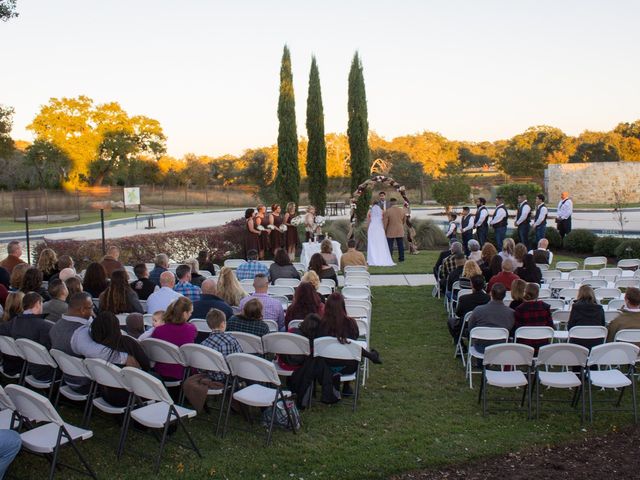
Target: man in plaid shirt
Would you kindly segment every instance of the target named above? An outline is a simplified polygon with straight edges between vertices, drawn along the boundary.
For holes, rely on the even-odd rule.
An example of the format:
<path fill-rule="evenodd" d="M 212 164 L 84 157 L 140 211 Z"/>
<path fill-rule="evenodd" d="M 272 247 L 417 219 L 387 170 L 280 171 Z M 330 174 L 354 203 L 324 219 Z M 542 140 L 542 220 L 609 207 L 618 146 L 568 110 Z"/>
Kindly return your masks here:
<path fill-rule="evenodd" d="M 201 289 L 191 283 L 191 267 L 187 265 L 179 265 L 176 270 L 176 276 L 178 280 L 174 288 L 175 291 L 190 299 L 193 302 L 199 301 L 201 296 Z"/>
<path fill-rule="evenodd" d="M 277 322 L 279 331 L 285 331 L 285 327 L 284 318 L 285 320 L 284 310 L 280 301 L 268 295 L 268 288 L 269 282 L 268 277 L 263 274 L 257 274 L 254 279 L 253 285 L 256 291 L 251 295 L 243 298 L 240 302 L 239 307 L 242 309 L 249 300 L 258 299 L 261 303 L 263 307 L 263 318 L 276 321 Z"/>
<path fill-rule="evenodd" d="M 232 353 L 242 353 L 242 349 L 238 341 L 231 333 L 225 332 L 226 328 L 226 316 L 220 309 L 211 309 L 207 315 L 206 319 L 209 327 L 212 331 L 208 337 L 202 343 L 203 346 L 211 348 L 219 352 L 225 357 Z M 218 372 L 209 372 L 209 376 L 212 380 L 225 383 L 225 374 Z"/>
<path fill-rule="evenodd" d="M 267 267 L 263 264 L 258 261 L 258 252 L 252 249 L 248 251 L 247 256 L 247 262 L 239 266 L 236 270 L 236 275 L 239 280 L 250 279 L 254 279 L 257 274 L 264 274 L 268 279 L 269 275 L 269 271 Z"/>

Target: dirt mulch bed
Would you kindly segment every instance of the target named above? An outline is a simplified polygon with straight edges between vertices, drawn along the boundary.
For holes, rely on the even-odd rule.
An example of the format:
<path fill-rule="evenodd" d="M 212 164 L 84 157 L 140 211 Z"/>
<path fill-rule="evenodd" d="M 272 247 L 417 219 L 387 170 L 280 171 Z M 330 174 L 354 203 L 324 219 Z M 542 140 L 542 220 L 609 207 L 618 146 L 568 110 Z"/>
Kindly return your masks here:
<path fill-rule="evenodd" d="M 565 445 L 530 450 L 498 456 L 454 466 L 407 473 L 392 477 L 392 480 L 404 480 L 461 479 L 470 480 L 494 478 L 503 478 L 511 480 L 538 479 L 554 479 L 601 478 L 605 475 L 614 475 L 618 479 L 640 478 L 640 457 L 638 453 L 640 434 L 640 427 L 634 427 L 597 437 L 590 437 L 578 442 Z"/>

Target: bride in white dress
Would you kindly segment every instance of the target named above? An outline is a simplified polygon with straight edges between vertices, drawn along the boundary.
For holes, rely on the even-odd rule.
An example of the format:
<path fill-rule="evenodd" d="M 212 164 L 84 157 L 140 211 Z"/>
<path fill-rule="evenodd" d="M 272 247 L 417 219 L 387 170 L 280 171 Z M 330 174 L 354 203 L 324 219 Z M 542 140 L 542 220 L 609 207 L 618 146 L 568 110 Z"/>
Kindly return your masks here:
<path fill-rule="evenodd" d="M 395 264 L 391 257 L 385 232 L 382 219 L 383 217 L 383 212 L 380 206 L 375 202 L 369 213 L 369 223 L 367 235 L 367 262 L 369 266 L 394 266 Z"/>

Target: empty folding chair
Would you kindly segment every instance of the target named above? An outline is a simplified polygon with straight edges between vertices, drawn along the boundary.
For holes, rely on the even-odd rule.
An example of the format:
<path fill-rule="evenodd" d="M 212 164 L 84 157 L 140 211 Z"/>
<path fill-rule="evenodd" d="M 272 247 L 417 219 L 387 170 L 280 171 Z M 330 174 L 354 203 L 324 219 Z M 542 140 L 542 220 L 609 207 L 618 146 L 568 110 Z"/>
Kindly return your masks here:
<path fill-rule="evenodd" d="M 514 342 L 517 343 L 529 344 L 534 343 L 534 347 L 544 342 L 551 343 L 554 338 L 554 328 L 543 326 L 530 326 L 528 327 L 518 327 L 514 333 Z"/>
<path fill-rule="evenodd" d="M 617 278 L 622 276 L 623 272 L 621 268 L 604 268 L 600 270 L 599 269 L 597 277 L 601 277 L 604 278 L 610 281 L 614 282 Z"/>
<path fill-rule="evenodd" d="M 604 312 L 605 318 L 605 324 L 607 325 L 616 318 L 620 315 L 620 312 L 616 310 L 607 310 Z"/>
<path fill-rule="evenodd" d="M 569 304 L 573 302 L 577 297 L 579 289 L 577 288 L 562 288 L 558 293 L 558 298 L 562 299 L 567 304 Z"/>
<path fill-rule="evenodd" d="M 475 358 L 481 360 L 485 357 L 482 348 L 478 348 L 475 344 L 475 341 L 496 343 L 503 342 L 507 342 L 509 337 L 509 332 L 506 328 L 484 327 L 474 327 L 469 333 L 469 345 L 467 354 L 466 375 L 468 376 L 470 388 L 473 388 L 472 377 L 474 373 L 481 373 L 479 372 L 473 372 L 472 365 L 472 359 Z"/>
<path fill-rule="evenodd" d="M 584 383 L 585 364 L 590 351 L 582 346 L 573 344 L 558 343 L 540 347 L 536 363 L 536 418 L 540 417 L 541 405 L 540 387 L 566 389 L 576 389 L 576 395 L 581 391 L 582 409 L 581 420 L 584 421 L 585 411 L 585 395 L 582 391 Z M 579 375 L 572 371 L 573 368 L 579 368 Z"/>
<path fill-rule="evenodd" d="M 549 288 L 553 291 L 558 291 L 565 288 L 576 288 L 576 282 L 573 280 L 554 280 L 549 283 Z"/>
<path fill-rule="evenodd" d="M 160 441 L 160 449 L 155 466 L 155 473 L 159 471 L 160 463 L 168 435 L 169 426 L 175 421 L 182 428 L 192 448 L 201 459 L 200 452 L 183 422 L 183 418 L 192 418 L 196 416 L 196 411 L 176 405 L 161 381 L 152 375 L 137 368 L 125 367 L 122 371 L 122 376 L 136 397 L 155 401 L 156 402 L 134 409 L 128 410 L 126 415 L 147 428 L 160 429 L 164 430 Z M 126 420 L 122 444 L 124 450 L 129 424 Z"/>
<path fill-rule="evenodd" d="M 542 301 L 550 306 L 552 311 L 559 310 L 563 310 L 565 306 L 565 304 L 564 300 L 557 298 L 546 298 Z"/>
<path fill-rule="evenodd" d="M 242 264 L 247 262 L 243 259 L 228 259 L 224 261 L 224 266 L 232 269 L 236 269 Z"/>
<path fill-rule="evenodd" d="M 301 335 L 291 333 L 277 332 L 267 334 L 262 337 L 264 352 L 279 355 L 291 355 L 310 356 L 310 348 L 309 339 Z M 273 360 L 273 364 L 279 376 L 291 376 L 294 370 L 290 370 L 281 368 L 277 360 Z"/>
<path fill-rule="evenodd" d="M 0 351 L 3 355 L 17 358 L 18 359 L 24 359 L 24 355 L 20 349 L 16 345 L 15 341 L 12 337 L 6 336 L 0 336 Z M 0 373 L 4 376 L 10 379 L 21 379 L 23 373 L 20 371 L 14 373 L 6 370 L 6 365 L 0 365 Z M 26 364 L 27 363 L 23 362 L 22 370 L 26 369 Z"/>
<path fill-rule="evenodd" d="M 538 296 L 539 299 L 545 299 L 550 298 L 552 294 L 551 289 L 547 288 L 540 288 Z"/>
<path fill-rule="evenodd" d="M 541 271 L 542 272 L 549 270 L 549 265 L 547 264 L 539 264 L 537 263 L 536 265 Z"/>
<path fill-rule="evenodd" d="M 345 305 L 348 306 L 352 305 L 353 306 L 362 306 L 367 307 L 370 313 L 372 309 L 372 304 L 370 300 L 368 299 L 346 299 L 345 297 Z"/>
<path fill-rule="evenodd" d="M 321 285 L 323 284 L 319 285 L 317 289 L 317 293 L 324 296 L 329 295 L 332 293 L 333 293 L 333 288 L 328 285 Z"/>
<path fill-rule="evenodd" d="M 366 276 L 354 275 L 349 275 L 345 277 L 344 286 L 356 286 L 360 285 L 365 286 L 370 286 L 371 282 L 370 277 Z"/>
<path fill-rule="evenodd" d="M 562 272 L 570 272 L 570 271 L 579 269 L 579 263 L 574 261 L 561 261 L 556 263 L 556 269 Z"/>
<path fill-rule="evenodd" d="M 575 326 L 569 330 L 568 339 L 568 343 L 575 343 L 590 347 L 596 344 L 605 343 L 607 336 L 607 328 L 602 326 Z"/>
<path fill-rule="evenodd" d="M 295 291 L 292 286 L 288 286 L 270 285 L 268 288 L 268 294 L 271 296 L 278 296 L 285 297 L 289 296 L 293 297 Z"/>
<path fill-rule="evenodd" d="M 483 415 L 486 415 L 488 402 L 487 395 L 488 386 L 503 388 L 517 388 L 524 387 L 526 390 L 528 419 L 531 417 L 531 389 L 529 388 L 531 381 L 531 370 L 534 352 L 534 348 L 527 345 L 511 343 L 502 343 L 504 344 L 492 345 L 486 348 L 484 354 L 482 377 L 482 381 L 480 391 L 483 409 Z M 502 369 L 499 371 L 487 369 L 489 366 L 496 366 Z M 526 375 L 520 370 L 512 367 L 526 367 Z M 501 370 L 506 366 L 510 366 L 513 369 L 507 371 Z"/>
<path fill-rule="evenodd" d="M 20 434 L 23 448 L 31 453 L 47 455 L 51 463 L 49 475 L 49 480 L 53 479 L 58 465 L 59 451 L 63 445 L 70 445 L 82 463 L 88 475 L 95 479 L 97 478 L 94 472 L 79 450 L 76 442 L 89 439 L 93 436 L 93 431 L 80 428 L 64 422 L 49 400 L 45 397 L 22 386 L 16 385 L 8 385 L 5 391 L 13 403 L 19 416 L 33 422 L 43 422 L 42 424 L 32 429 Z"/>
<path fill-rule="evenodd" d="M 239 281 L 239 282 L 243 288 L 246 286 L 253 286 L 254 279 L 250 278 L 252 279 L 243 279 Z"/>
<path fill-rule="evenodd" d="M 40 344 L 28 339 L 22 338 L 15 341 L 16 345 L 22 352 L 28 365 L 27 371 L 22 380 L 35 389 L 48 389 L 48 398 L 51 398 L 56 382 L 58 366 L 54 359 L 51 356 L 47 348 Z M 38 373 L 43 373 L 49 370 L 51 371 L 51 378 L 48 380 L 39 380 L 33 374 L 29 374 L 33 367 L 38 367 Z"/>
<path fill-rule="evenodd" d="M 592 386 L 602 389 L 622 389 L 615 405 L 619 407 L 626 387 L 632 386 L 632 403 L 634 422 L 637 422 L 637 411 L 635 382 L 633 378 L 636 362 L 640 348 L 634 344 L 622 342 L 614 342 L 593 347 L 587 361 L 587 367 L 597 367 L 598 370 L 588 368 L 587 373 L 590 421 L 593 421 L 593 397 Z M 627 374 L 615 367 L 628 366 Z"/>
<path fill-rule="evenodd" d="M 300 280 L 295 278 L 279 278 L 274 281 L 275 286 L 287 286 L 292 287 L 294 288 L 298 286 L 300 282 Z"/>
<path fill-rule="evenodd" d="M 269 332 L 278 332 L 278 326 L 277 321 L 269 319 L 263 319 L 262 321 L 268 326 L 269 330 Z"/>
<path fill-rule="evenodd" d="M 261 337 L 252 334 L 241 332 L 231 332 L 236 339 L 239 343 L 244 353 L 262 355 L 264 354 L 264 351 Z"/>
<path fill-rule="evenodd" d="M 355 305 L 347 305 L 346 308 L 347 315 L 353 318 L 364 318 L 368 320 L 370 315 L 370 310 L 363 306 Z"/>
<path fill-rule="evenodd" d="M 640 279 L 634 278 L 618 278 L 615 282 L 614 286 L 624 292 L 626 289 L 631 287 L 640 288 Z"/>
<path fill-rule="evenodd" d="M 565 328 L 569 320 L 571 312 L 562 310 L 557 310 L 552 312 L 552 319 L 555 325 L 558 330 Z"/>
<path fill-rule="evenodd" d="M 625 307 L 625 300 L 623 299 L 614 299 L 609 301 L 609 302 L 606 306 L 606 310 L 609 311 L 616 311 L 620 310 Z"/>
<path fill-rule="evenodd" d="M 569 273 L 568 278 L 571 280 L 577 281 L 579 282 L 593 277 L 593 272 L 590 270 L 575 270 L 570 272 Z"/>
<path fill-rule="evenodd" d="M 617 288 L 599 288 L 594 290 L 595 296 L 597 301 L 601 304 L 607 304 L 611 300 L 620 299 L 622 296 L 622 292 Z"/>
<path fill-rule="evenodd" d="M 558 280 L 562 278 L 562 274 L 563 273 L 558 270 L 545 270 L 547 271 L 542 271 L 542 277 L 545 283 L 549 283 L 553 280 Z"/>
<path fill-rule="evenodd" d="M 594 256 L 592 257 L 588 257 L 584 259 L 583 266 L 584 270 L 594 270 L 602 268 L 606 268 L 607 264 L 607 257 L 603 256 Z"/>
<path fill-rule="evenodd" d="M 291 397 L 291 392 L 282 389 L 281 382 L 273 364 L 267 360 L 244 353 L 234 353 L 227 356 L 227 360 L 233 379 L 231 390 L 231 398 L 236 401 L 249 406 L 260 408 L 271 408 L 271 416 L 267 433 L 266 444 L 270 445 L 276 411 L 279 403 L 284 407 L 291 430 L 295 435 L 297 426 L 289 408 L 287 398 Z M 240 380 L 247 380 L 254 383 L 236 391 Z M 231 403 L 228 402 L 227 411 L 223 433 L 223 437 L 226 433 Z"/>
<path fill-rule="evenodd" d="M 331 288 L 332 290 L 336 288 L 336 282 L 332 279 L 327 278 L 325 279 L 321 279 L 320 281 L 320 285 L 323 286 L 327 286 Z"/>
<path fill-rule="evenodd" d="M 628 270 L 637 271 L 640 267 L 640 260 L 638 259 L 623 259 L 618 261 L 617 266 L 619 268 L 623 270 Z"/>
<path fill-rule="evenodd" d="M 224 408 L 230 379 L 230 371 L 223 354 L 211 348 L 202 345 L 194 344 L 186 344 L 179 347 L 187 364 L 191 367 L 202 371 L 220 373 L 225 376 L 224 388 L 209 388 L 207 392 L 207 396 L 221 396 L 219 411 L 218 421 L 216 425 L 216 435 L 218 434 L 223 415 Z"/>
<path fill-rule="evenodd" d="M 307 270 L 307 266 L 302 263 L 298 262 L 294 262 L 293 264 L 294 268 L 300 272 L 306 272 Z"/>
<path fill-rule="evenodd" d="M 327 359 L 349 361 L 356 361 L 357 365 L 354 373 L 341 374 L 340 379 L 340 383 L 355 381 L 355 387 L 352 410 L 355 412 L 359 396 L 360 386 L 360 365 L 362 357 L 362 345 L 356 341 L 351 341 L 348 343 L 340 343 L 336 337 L 321 337 L 315 339 L 313 353 L 314 357 L 319 357 Z"/>
<path fill-rule="evenodd" d="M 91 383 L 92 379 L 90 374 L 83 362 L 81 358 L 72 356 L 60 350 L 52 349 L 50 353 L 63 374 L 71 377 L 84 378 L 87 383 Z M 85 406 L 82 426 L 86 425 L 85 421 L 89 406 L 90 400 L 89 392 L 82 394 L 73 389 L 65 383 L 64 376 L 58 389 L 54 404 L 57 407 L 60 394 L 70 400 L 78 402 L 85 402 Z"/>
<path fill-rule="evenodd" d="M 305 320 L 302 319 L 295 319 L 290 321 L 287 328 L 290 329 L 292 329 L 299 328 L 300 324 Z"/>
<path fill-rule="evenodd" d="M 366 266 L 346 266 L 344 270 L 345 274 L 349 274 L 359 272 L 368 273 L 368 270 Z"/>
<path fill-rule="evenodd" d="M 596 278 L 589 278 L 589 279 L 582 280 L 581 285 L 588 285 L 595 289 L 598 288 L 605 288 L 608 286 L 608 282 L 606 279 Z"/>
<path fill-rule="evenodd" d="M 347 286 L 342 289 L 342 294 L 346 300 L 346 298 L 352 298 L 369 300 L 371 297 L 371 292 L 368 286 Z"/>

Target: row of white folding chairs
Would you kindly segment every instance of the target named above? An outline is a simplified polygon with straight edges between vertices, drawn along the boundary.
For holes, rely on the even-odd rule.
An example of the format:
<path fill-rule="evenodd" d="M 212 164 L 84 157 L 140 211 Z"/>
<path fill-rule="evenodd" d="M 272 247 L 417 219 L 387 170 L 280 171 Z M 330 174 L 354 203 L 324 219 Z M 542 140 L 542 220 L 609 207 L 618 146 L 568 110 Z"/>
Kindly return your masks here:
<path fill-rule="evenodd" d="M 582 393 L 582 421 L 585 415 L 585 397 L 588 393 L 589 407 L 589 419 L 593 421 L 593 403 L 592 386 L 602 389 L 609 389 L 615 391 L 617 396 L 619 390 L 631 386 L 632 390 L 632 412 L 637 422 L 637 407 L 635 391 L 634 370 L 640 348 L 620 338 L 618 342 L 594 346 L 590 351 L 584 347 L 572 344 L 553 344 L 540 347 L 537 359 L 534 359 L 534 350 L 531 346 L 514 343 L 503 343 L 487 347 L 484 352 L 481 391 L 483 415 L 487 414 L 487 386 L 494 386 L 500 388 L 526 388 L 528 404 L 528 417 L 531 419 L 532 367 L 535 367 L 536 407 L 536 416 L 540 411 L 540 387 L 566 389 L 583 389 L 587 386 L 587 391 Z M 626 374 L 620 370 L 620 366 L 629 366 Z M 563 371 L 549 371 L 550 367 L 560 367 Z M 486 369 L 489 366 L 500 367 L 499 371 Z M 570 369 L 580 367 L 580 376 Z M 527 369 L 526 375 L 516 367 L 523 367 Z"/>
<path fill-rule="evenodd" d="M 611 267 L 598 270 L 574 270 L 567 272 L 563 272 L 559 269 L 542 271 L 542 276 L 546 283 L 556 279 L 563 279 L 563 273 L 566 273 L 568 279 L 580 280 L 597 279 L 605 279 L 609 281 L 614 281 L 619 279 L 636 278 L 640 278 L 640 270 L 636 270 L 633 274 L 626 274 L 624 269 L 616 267 Z"/>
<path fill-rule="evenodd" d="M 556 310 L 552 312 L 552 319 L 557 328 L 563 327 L 567 324 L 570 318 L 571 311 L 563 310 Z M 618 310 L 605 310 L 604 312 L 605 324 L 607 325 L 622 313 Z"/>
<path fill-rule="evenodd" d="M 602 268 L 606 268 L 608 263 L 607 257 L 603 256 L 592 256 L 584 259 L 582 266 L 584 270 L 591 268 L 592 270 L 599 266 Z M 640 259 L 623 259 L 618 261 L 617 266 L 618 268 L 631 269 L 635 270 L 640 268 Z M 573 261 L 561 261 L 556 263 L 556 268 L 566 271 L 576 270 L 580 268 L 579 262 Z"/>

